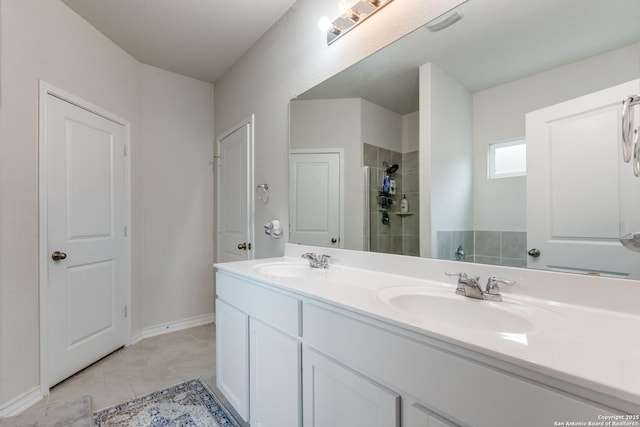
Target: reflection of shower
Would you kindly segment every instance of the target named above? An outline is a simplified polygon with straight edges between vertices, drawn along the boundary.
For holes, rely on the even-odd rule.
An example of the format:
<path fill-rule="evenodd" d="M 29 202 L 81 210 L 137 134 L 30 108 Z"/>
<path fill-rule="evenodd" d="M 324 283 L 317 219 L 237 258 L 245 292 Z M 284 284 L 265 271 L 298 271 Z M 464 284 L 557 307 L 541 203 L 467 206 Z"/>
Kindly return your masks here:
<path fill-rule="evenodd" d="M 398 164 L 389 165 L 386 161 L 383 161 L 383 183 L 380 194 L 382 196 L 386 196 L 390 195 L 392 196 L 396 194 L 396 180 L 394 176 L 395 173 L 399 168 Z M 388 199 L 388 197 L 383 200 L 379 200 L 379 202 L 382 206 L 383 209 L 386 209 L 387 205 L 391 205 L 392 201 L 387 204 L 384 200 Z"/>
<path fill-rule="evenodd" d="M 386 174 L 390 174 L 388 175 L 395 173 L 398 169 L 399 168 L 398 164 L 389 165 L 385 160 L 383 163 L 383 166 L 385 169 Z"/>
<path fill-rule="evenodd" d="M 389 215 L 388 212 L 384 211 L 381 214 L 381 221 L 383 225 L 389 225 L 390 221 Z"/>
<path fill-rule="evenodd" d="M 381 217 L 381 221 L 383 225 L 390 225 L 390 218 L 387 211 L 394 203 L 393 197 L 396 193 L 396 181 L 393 175 L 399 168 L 398 164 L 389 165 L 386 161 L 383 161 L 383 184 L 378 196 L 378 204 L 380 205 Z"/>

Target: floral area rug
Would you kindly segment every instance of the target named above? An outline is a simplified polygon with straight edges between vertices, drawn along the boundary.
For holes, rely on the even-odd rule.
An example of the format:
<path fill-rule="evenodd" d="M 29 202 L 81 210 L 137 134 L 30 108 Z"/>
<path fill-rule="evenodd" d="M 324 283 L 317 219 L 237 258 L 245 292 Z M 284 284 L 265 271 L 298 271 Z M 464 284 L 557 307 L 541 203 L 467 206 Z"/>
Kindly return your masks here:
<path fill-rule="evenodd" d="M 94 426 L 99 427 L 219 427 L 240 427 L 228 411 L 212 393 L 200 377 L 147 395 L 94 413 Z"/>

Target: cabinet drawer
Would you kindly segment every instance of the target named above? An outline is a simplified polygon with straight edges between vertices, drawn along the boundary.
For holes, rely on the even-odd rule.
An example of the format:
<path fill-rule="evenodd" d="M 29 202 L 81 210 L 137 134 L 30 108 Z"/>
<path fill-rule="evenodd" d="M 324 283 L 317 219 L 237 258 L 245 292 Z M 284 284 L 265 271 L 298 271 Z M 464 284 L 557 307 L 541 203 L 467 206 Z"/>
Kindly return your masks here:
<path fill-rule="evenodd" d="M 216 279 L 217 294 L 218 298 L 260 320 L 292 336 L 301 336 L 301 301 L 297 298 L 272 290 L 267 287 L 248 280 L 217 272 Z"/>

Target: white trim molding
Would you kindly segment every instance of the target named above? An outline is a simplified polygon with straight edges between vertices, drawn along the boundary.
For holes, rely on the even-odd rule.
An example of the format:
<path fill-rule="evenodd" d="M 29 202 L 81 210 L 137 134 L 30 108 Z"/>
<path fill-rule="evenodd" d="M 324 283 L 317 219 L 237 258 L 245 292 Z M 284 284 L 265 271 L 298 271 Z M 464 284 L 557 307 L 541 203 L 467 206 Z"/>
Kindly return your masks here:
<path fill-rule="evenodd" d="M 146 327 L 134 333 L 131 337 L 130 345 L 135 344 L 144 339 L 168 333 L 213 323 L 215 322 L 215 314 L 211 313 L 184 319 L 177 321 L 164 323 L 152 326 Z"/>
<path fill-rule="evenodd" d="M 0 407 L 0 419 L 17 415 L 37 403 L 43 398 L 43 394 L 41 392 L 40 387 L 35 387 L 1 406 Z"/>

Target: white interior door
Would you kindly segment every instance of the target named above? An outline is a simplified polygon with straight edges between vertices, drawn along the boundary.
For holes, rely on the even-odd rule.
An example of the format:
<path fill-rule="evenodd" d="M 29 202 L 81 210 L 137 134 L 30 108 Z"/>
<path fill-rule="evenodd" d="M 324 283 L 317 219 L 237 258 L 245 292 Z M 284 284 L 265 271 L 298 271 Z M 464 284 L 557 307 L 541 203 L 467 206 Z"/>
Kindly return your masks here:
<path fill-rule="evenodd" d="M 44 140 L 46 211 L 46 246 L 48 254 L 47 265 L 47 347 L 48 362 L 46 366 L 49 386 L 59 382 L 125 344 L 127 331 L 125 324 L 128 283 L 128 256 L 125 225 L 127 214 L 125 171 L 125 129 L 122 125 L 47 93 L 44 114 Z"/>
<path fill-rule="evenodd" d="M 622 101 L 627 95 L 640 93 L 640 79 L 529 113 L 526 118 L 527 170 L 527 232 L 528 248 L 540 250 L 540 257 L 528 257 L 528 267 L 580 273 L 591 272 L 621 277 L 640 277 L 640 259 L 637 254 L 624 249 L 619 242 L 619 165 L 621 157 L 621 123 Z"/>
<path fill-rule="evenodd" d="M 217 207 L 218 217 L 217 262 L 225 262 L 252 259 L 253 223 L 252 183 L 253 165 L 253 116 L 222 135 L 218 140 Z"/>
<path fill-rule="evenodd" d="M 290 197 L 290 242 L 323 247 L 341 247 L 340 217 L 341 213 L 341 181 L 340 152 L 291 152 L 289 157 Z"/>

